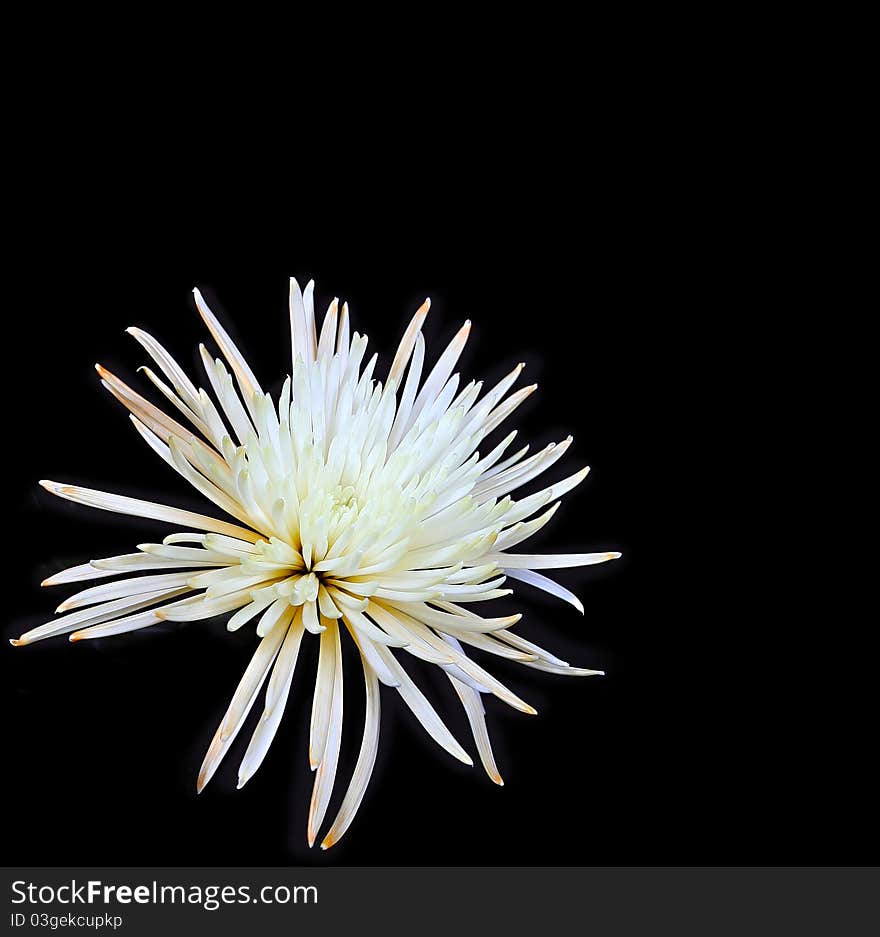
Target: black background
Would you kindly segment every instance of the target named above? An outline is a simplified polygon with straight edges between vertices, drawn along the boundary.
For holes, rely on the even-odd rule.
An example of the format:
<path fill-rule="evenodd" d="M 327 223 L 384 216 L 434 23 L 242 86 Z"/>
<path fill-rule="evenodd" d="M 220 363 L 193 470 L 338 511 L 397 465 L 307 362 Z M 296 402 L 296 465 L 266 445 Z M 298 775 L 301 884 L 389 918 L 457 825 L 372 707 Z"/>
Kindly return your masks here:
<path fill-rule="evenodd" d="M 549 141 L 547 152 L 500 166 L 496 152 L 453 177 L 454 161 L 407 177 L 359 179 L 362 202 L 336 198 L 334 177 L 296 178 L 256 206 L 230 208 L 225 180 L 208 185 L 212 213 L 181 183 L 160 195 L 139 176 L 63 180 L 20 231 L 19 296 L 5 350 L 6 498 L 4 633 L 9 638 L 48 619 L 69 588 L 39 589 L 40 580 L 61 568 L 162 538 L 169 527 L 67 504 L 36 487 L 39 477 L 72 482 L 199 509 L 198 498 L 141 443 L 121 408 L 101 389 L 91 365 L 98 360 L 140 389 L 148 383 L 134 373 L 146 356 L 122 329 L 141 325 L 165 344 L 194 377 L 201 374 L 196 348 L 206 338 L 190 294 L 198 284 L 268 390 L 276 392 L 288 367 L 287 277 L 315 278 L 320 311 L 334 295 L 349 300 L 354 328 L 366 332 L 386 369 L 401 331 L 425 294 L 434 300 L 426 328 L 429 354 L 437 355 L 465 317 L 474 321 L 462 375 L 496 379 L 521 359 L 540 388 L 511 422 L 535 448 L 572 432 L 575 444 L 547 477 L 554 481 L 589 463 L 593 471 L 534 543 L 557 551 L 620 549 L 621 561 L 557 576 L 582 596 L 586 616 L 525 586 L 518 591 L 522 633 L 574 663 L 607 670 L 606 678 L 566 679 L 499 662 L 494 671 L 540 711 L 530 718 L 489 699 L 488 719 L 505 788 L 440 752 L 393 693 L 384 689 L 381 746 L 374 777 L 357 819 L 341 843 L 327 853 L 306 849 L 305 828 L 311 785 L 306 743 L 315 648 L 301 656 L 287 713 L 263 767 L 242 791 L 235 791 L 236 766 L 247 744 L 247 728 L 202 796 L 194 793 L 197 768 L 256 642 L 250 628 L 229 636 L 222 620 L 157 627 L 134 634 L 71 646 L 63 637 L 21 649 L 2 645 L 4 860 L 17 864 L 441 864 L 459 865 L 861 861 L 873 850 L 860 808 L 866 777 L 832 767 L 845 740 L 801 683 L 805 666 L 789 618 L 763 592 L 769 582 L 732 529 L 739 484 L 725 474 L 743 453 L 715 439 L 725 415 L 711 375 L 735 353 L 728 341 L 738 330 L 723 277 L 710 286 L 674 199 L 657 201 L 665 182 L 608 143 L 599 164 Z M 360 743 L 361 682 L 347 682 L 343 760 L 328 818 L 334 816 Z M 473 752 L 463 713 L 436 673 L 412 668 L 457 737 Z"/>

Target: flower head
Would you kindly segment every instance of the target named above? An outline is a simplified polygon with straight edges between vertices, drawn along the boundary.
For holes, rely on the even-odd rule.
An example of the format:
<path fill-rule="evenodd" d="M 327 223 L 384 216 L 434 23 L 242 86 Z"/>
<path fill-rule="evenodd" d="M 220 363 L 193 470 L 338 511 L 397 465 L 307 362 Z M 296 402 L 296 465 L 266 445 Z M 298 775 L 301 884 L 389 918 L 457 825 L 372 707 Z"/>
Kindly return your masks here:
<path fill-rule="evenodd" d="M 356 332 L 350 337 L 347 305 L 332 301 L 317 333 L 312 282 L 303 290 L 291 279 L 292 371 L 274 402 L 196 289 L 196 306 L 226 361 L 199 349 L 213 396 L 195 385 L 161 344 L 138 328 L 128 330 L 156 364 L 142 370 L 183 421 L 154 405 L 98 364 L 102 385 L 130 411 L 132 423 L 150 448 L 232 520 L 51 481 L 39 483 L 56 496 L 104 510 L 160 520 L 177 529 L 161 543 L 139 543 L 137 552 L 88 562 L 51 576 L 43 586 L 109 579 L 81 590 L 58 606 L 63 615 L 12 640 L 16 646 L 67 633 L 74 642 L 146 628 L 162 620 L 189 621 L 231 613 L 227 628 L 254 627 L 260 641 L 205 757 L 197 782 L 201 791 L 229 749 L 265 684 L 264 708 L 239 768 L 239 788 L 257 771 L 279 726 L 303 639 L 320 642 L 312 703 L 309 756 L 315 775 L 307 834 L 312 846 L 324 821 L 336 775 L 343 721 L 343 643 L 362 663 L 367 700 L 361 751 L 343 803 L 320 845 L 326 849 L 344 835 L 362 799 L 375 762 L 379 731 L 380 683 L 396 689 L 430 735 L 455 758 L 473 764 L 402 665 L 407 654 L 444 669 L 465 710 L 482 764 L 495 783 L 502 783 L 489 741 L 480 695 L 491 694 L 527 714 L 536 712 L 472 659 L 471 648 L 554 673 L 584 676 L 601 672 L 573 667 L 513 631 L 521 616 L 488 617 L 480 604 L 511 593 L 509 578 L 544 590 L 584 611 L 576 596 L 536 570 L 594 564 L 618 557 L 617 553 L 543 555 L 510 552 L 551 520 L 563 495 L 585 478 L 588 468 L 516 501 L 511 494 L 550 467 L 567 451 L 572 437 L 527 457 L 528 445 L 507 456 L 515 431 L 490 448 L 482 443 L 536 388 L 536 384 L 511 392 L 523 366 L 519 365 L 490 390 L 473 381 L 462 388 L 455 369 L 471 328 L 467 321 L 428 371 L 421 328 L 431 304 L 427 299 L 407 327 L 383 384 L 374 377 L 377 355 L 364 364 L 368 340 Z"/>

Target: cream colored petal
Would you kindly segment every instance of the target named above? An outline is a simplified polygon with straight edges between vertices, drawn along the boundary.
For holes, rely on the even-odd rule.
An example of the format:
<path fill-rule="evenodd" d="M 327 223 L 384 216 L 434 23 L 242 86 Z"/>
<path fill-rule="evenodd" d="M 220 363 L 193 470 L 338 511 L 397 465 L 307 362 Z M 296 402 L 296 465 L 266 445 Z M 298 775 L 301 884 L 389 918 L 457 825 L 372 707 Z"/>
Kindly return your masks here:
<path fill-rule="evenodd" d="M 287 633 L 272 670 L 266 694 L 266 702 L 263 714 L 254 732 L 239 769 L 238 788 L 242 787 L 253 775 L 262 763 L 276 733 L 285 709 L 304 631 L 299 611 L 289 606 L 286 615 L 290 624 Z"/>
<path fill-rule="evenodd" d="M 117 617 L 121 614 L 134 612 L 161 601 L 190 591 L 188 587 L 184 586 L 179 588 L 159 591 L 133 596 L 127 596 L 79 610 L 63 616 L 30 630 L 11 642 L 15 646 L 30 644 L 48 638 L 71 632 L 82 626 L 100 623 Z"/>
<path fill-rule="evenodd" d="M 279 650 L 287 628 L 285 621 L 279 621 L 273 631 L 262 639 L 238 686 L 227 711 L 217 730 L 201 766 L 197 783 L 197 792 L 201 791 L 211 778 L 237 735 L 272 665 Z"/>
<path fill-rule="evenodd" d="M 429 311 L 431 302 L 427 297 L 424 302 L 416 312 L 406 329 L 399 345 L 388 374 L 388 382 L 394 381 L 396 385 L 400 386 L 402 375 L 409 361 L 418 335 Z"/>
<path fill-rule="evenodd" d="M 463 706 L 471 728 L 481 761 L 489 777 L 499 786 L 503 786 L 504 782 L 497 767 L 491 745 L 486 724 L 484 708 L 478 692 L 451 676 L 450 681 Z M 449 639 L 453 643 L 455 647 L 455 639 Z"/>
<path fill-rule="evenodd" d="M 500 566 L 506 569 L 532 569 L 577 567 L 598 564 L 619 558 L 622 554 L 618 552 L 606 552 L 602 553 L 544 555 L 540 554 L 523 554 L 489 553 L 482 558 L 489 562 L 496 562 Z"/>
<path fill-rule="evenodd" d="M 574 593 L 552 580 L 531 570 L 523 569 L 505 569 L 506 575 L 510 578 L 522 581 L 555 596 L 572 605 L 583 615 L 584 611 L 583 605 Z"/>
<path fill-rule="evenodd" d="M 313 698 L 310 727 L 309 759 L 312 770 L 316 769 L 321 761 L 329 723 L 335 673 L 335 644 L 338 640 L 338 629 L 328 627 L 320 636 L 318 666 Z"/>
<path fill-rule="evenodd" d="M 234 372 L 245 397 L 245 402 L 249 404 L 255 394 L 263 394 L 262 389 L 245 360 L 207 305 L 198 288 L 193 290 L 198 311 Z"/>
<path fill-rule="evenodd" d="M 459 760 L 468 765 L 473 765 L 472 760 L 451 734 L 434 709 L 389 650 L 381 645 L 376 645 L 376 650 L 385 664 L 394 674 L 400 683 L 397 689 L 403 699 L 427 732 L 439 745 Z"/>
<path fill-rule="evenodd" d="M 329 704 L 329 716 L 325 739 L 315 777 L 309 813 L 307 834 L 309 846 L 313 846 L 328 807 L 337 769 L 341 738 L 343 715 L 343 674 L 340 637 L 338 623 L 330 623 L 328 631 L 333 637 L 334 668 L 332 689 Z"/>
<path fill-rule="evenodd" d="M 57 611 L 61 612 L 127 596 L 134 596 L 169 589 L 184 587 L 192 574 L 189 570 L 180 572 L 155 575 L 138 576 L 88 588 L 73 595 L 59 605 Z"/>
<path fill-rule="evenodd" d="M 264 538 L 256 532 L 203 515 L 164 505 L 123 496 L 41 479 L 40 485 L 56 496 L 92 507 L 112 512 L 158 520 L 190 527 L 200 530 L 209 531 L 254 543 Z"/>
<path fill-rule="evenodd" d="M 374 767 L 378 749 L 380 722 L 380 701 L 379 684 L 375 674 L 365 663 L 364 672 L 366 693 L 365 720 L 362 743 L 351 781 L 336 818 L 321 844 L 321 849 L 328 849 L 340 840 L 349 827 L 362 801 Z"/>

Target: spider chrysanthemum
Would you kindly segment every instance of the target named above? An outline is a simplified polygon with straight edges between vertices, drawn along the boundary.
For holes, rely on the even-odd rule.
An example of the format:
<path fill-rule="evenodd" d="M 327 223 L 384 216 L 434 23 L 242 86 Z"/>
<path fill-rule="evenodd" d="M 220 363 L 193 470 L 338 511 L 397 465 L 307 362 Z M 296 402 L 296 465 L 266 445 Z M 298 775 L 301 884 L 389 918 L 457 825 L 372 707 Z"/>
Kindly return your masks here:
<path fill-rule="evenodd" d="M 541 555 L 511 551 L 550 521 L 562 496 L 585 478 L 588 468 L 516 501 L 511 494 L 553 465 L 568 449 L 572 437 L 527 457 L 528 446 L 505 458 L 516 432 L 486 448 L 482 442 L 535 390 L 536 384 L 509 393 L 523 368 L 520 364 L 488 392 L 474 381 L 462 388 L 454 370 L 471 328 L 466 321 L 425 377 L 425 344 L 420 330 L 431 304 L 426 300 L 404 332 L 384 383 L 375 379 L 376 354 L 363 366 L 368 338 L 349 331 L 348 305 L 332 301 L 317 333 L 312 282 L 303 290 L 291 279 L 292 371 L 274 402 L 196 289 L 196 306 L 227 363 L 199 348 L 213 397 L 196 385 L 156 339 L 136 327 L 127 330 L 141 344 L 163 376 L 144 366 L 145 375 L 183 418 L 180 423 L 99 365 L 103 386 L 130 411 L 132 423 L 152 450 L 235 522 L 168 506 L 50 481 L 39 482 L 54 495 L 95 508 L 167 522 L 176 530 L 159 543 L 138 544 L 138 552 L 96 560 L 54 574 L 44 585 L 122 577 L 85 588 L 58 606 L 63 615 L 12 640 L 17 646 L 69 632 L 72 641 L 130 632 L 164 620 L 191 621 L 231 613 L 229 631 L 251 623 L 260 641 L 201 765 L 198 790 L 212 777 L 266 683 L 263 710 L 239 768 L 239 788 L 253 775 L 265 757 L 287 703 L 300 646 L 307 633 L 320 643 L 312 700 L 309 757 L 315 776 L 308 820 L 308 841 L 312 846 L 324 821 L 336 775 L 343 721 L 343 645 L 360 659 L 367 693 L 362 745 L 346 795 L 321 844 L 325 849 L 340 839 L 355 815 L 373 770 L 379 735 L 380 682 L 396 689 L 430 735 L 455 758 L 473 764 L 403 666 L 407 654 L 444 669 L 465 710 L 482 764 L 494 782 L 501 784 L 487 732 L 481 695 L 489 693 L 527 714 L 536 712 L 470 657 L 470 648 L 557 674 L 588 675 L 601 672 L 573 667 L 513 631 L 521 616 L 486 617 L 483 603 L 512 592 L 502 588 L 507 577 L 553 594 L 584 612 L 576 596 L 536 570 L 594 564 L 618 557 L 617 553 Z"/>

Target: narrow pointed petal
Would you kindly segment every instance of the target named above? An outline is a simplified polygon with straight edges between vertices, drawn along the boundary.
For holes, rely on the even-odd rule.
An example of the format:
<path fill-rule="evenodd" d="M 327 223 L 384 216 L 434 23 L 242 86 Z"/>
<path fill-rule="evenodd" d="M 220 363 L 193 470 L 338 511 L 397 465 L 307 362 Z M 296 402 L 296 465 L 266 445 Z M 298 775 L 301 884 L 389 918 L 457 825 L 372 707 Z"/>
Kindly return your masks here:
<path fill-rule="evenodd" d="M 383 661 L 399 680 L 398 692 L 431 737 L 443 748 L 456 758 L 466 764 L 473 766 L 472 759 L 451 734 L 434 709 L 398 662 L 387 648 L 377 644 L 376 649 Z"/>
<path fill-rule="evenodd" d="M 190 571 L 165 574 L 138 576 L 88 588 L 73 595 L 59 605 L 57 611 L 61 612 L 99 603 L 118 598 L 148 594 L 167 589 L 184 588 L 191 575 Z"/>
<path fill-rule="evenodd" d="M 314 692 L 310 726 L 309 760 L 312 770 L 316 769 L 321 760 L 326 739 L 330 715 L 330 702 L 332 697 L 336 663 L 334 641 L 338 639 L 338 631 L 326 629 L 320 636 L 318 668 Z"/>
<path fill-rule="evenodd" d="M 599 564 L 619 558 L 622 554 L 618 552 L 606 552 L 602 553 L 542 555 L 538 554 L 485 554 L 484 559 L 490 562 L 496 562 L 505 569 L 524 569 L 565 568 Z"/>
<path fill-rule="evenodd" d="M 402 338 L 389 371 L 387 381 L 393 381 L 399 387 L 403 373 L 410 359 L 418 335 L 430 309 L 430 299 L 426 298 L 411 320 Z"/>
<path fill-rule="evenodd" d="M 156 339 L 139 328 L 131 327 L 125 330 L 141 344 L 171 382 L 174 388 L 188 406 L 197 413 L 200 409 L 197 389 L 174 359 Z"/>
<path fill-rule="evenodd" d="M 322 750 L 321 759 L 316 772 L 308 820 L 308 829 L 307 833 L 309 846 L 313 846 L 328 807 L 337 769 L 341 738 L 343 714 L 343 675 L 340 637 L 338 624 L 333 623 L 327 631 L 333 636 L 334 670 L 332 690 L 329 702 L 329 716 L 325 740 Z"/>
<path fill-rule="evenodd" d="M 246 397 L 247 404 L 255 395 L 264 393 L 259 384 L 243 357 L 207 305 L 200 291 L 196 287 L 193 291 L 198 311 L 234 372 Z"/>
<path fill-rule="evenodd" d="M 15 642 L 16 646 L 29 644 L 52 637 L 71 632 L 85 625 L 95 624 L 116 618 L 127 613 L 132 613 L 161 601 L 190 591 L 187 586 L 175 589 L 158 591 L 136 596 L 127 596 L 79 610 L 50 621 L 26 632 Z"/>
<path fill-rule="evenodd" d="M 265 709 L 252 737 L 239 769 L 238 784 L 239 789 L 252 777 L 262 763 L 280 724 L 287 702 L 304 631 L 300 613 L 289 606 L 288 617 L 292 619 L 280 651 L 275 661 L 267 689 Z"/>
<path fill-rule="evenodd" d="M 361 804 L 375 764 L 378 748 L 380 721 L 380 701 L 379 684 L 374 672 L 365 663 L 364 670 L 366 697 L 364 730 L 361 747 L 351 781 L 336 818 L 321 844 L 321 849 L 328 849 L 340 840 L 351 824 Z"/>
<path fill-rule="evenodd" d="M 486 724 L 484 708 L 479 693 L 455 678 L 451 676 L 449 678 L 457 695 L 458 695 L 467 716 L 484 769 L 491 779 L 501 787 L 504 783 L 496 764 L 490 741 Z M 446 638 L 450 643 L 461 652 L 461 646 L 452 638 Z"/>
<path fill-rule="evenodd" d="M 200 530 L 213 532 L 255 543 L 264 538 L 256 532 L 203 515 L 164 505 L 123 496 L 41 479 L 40 485 L 56 496 L 102 510 L 163 521 L 193 528 Z"/>
<path fill-rule="evenodd" d="M 197 783 L 197 791 L 201 792 L 215 772 L 225 754 L 237 735 L 271 667 L 285 634 L 286 628 L 283 622 L 279 621 L 273 631 L 263 638 L 245 672 L 233 697 L 229 707 L 217 730 L 201 766 Z"/>
<path fill-rule="evenodd" d="M 116 570 L 109 569 L 105 570 L 94 567 L 90 561 L 61 571 L 49 577 L 41 582 L 41 586 L 45 587 L 87 580 L 109 577 L 117 574 Z"/>
<path fill-rule="evenodd" d="M 540 574 L 528 569 L 513 569 L 505 568 L 505 573 L 508 577 L 522 581 L 555 596 L 572 605 L 583 615 L 584 611 L 583 605 L 576 595 L 556 582 Z"/>

